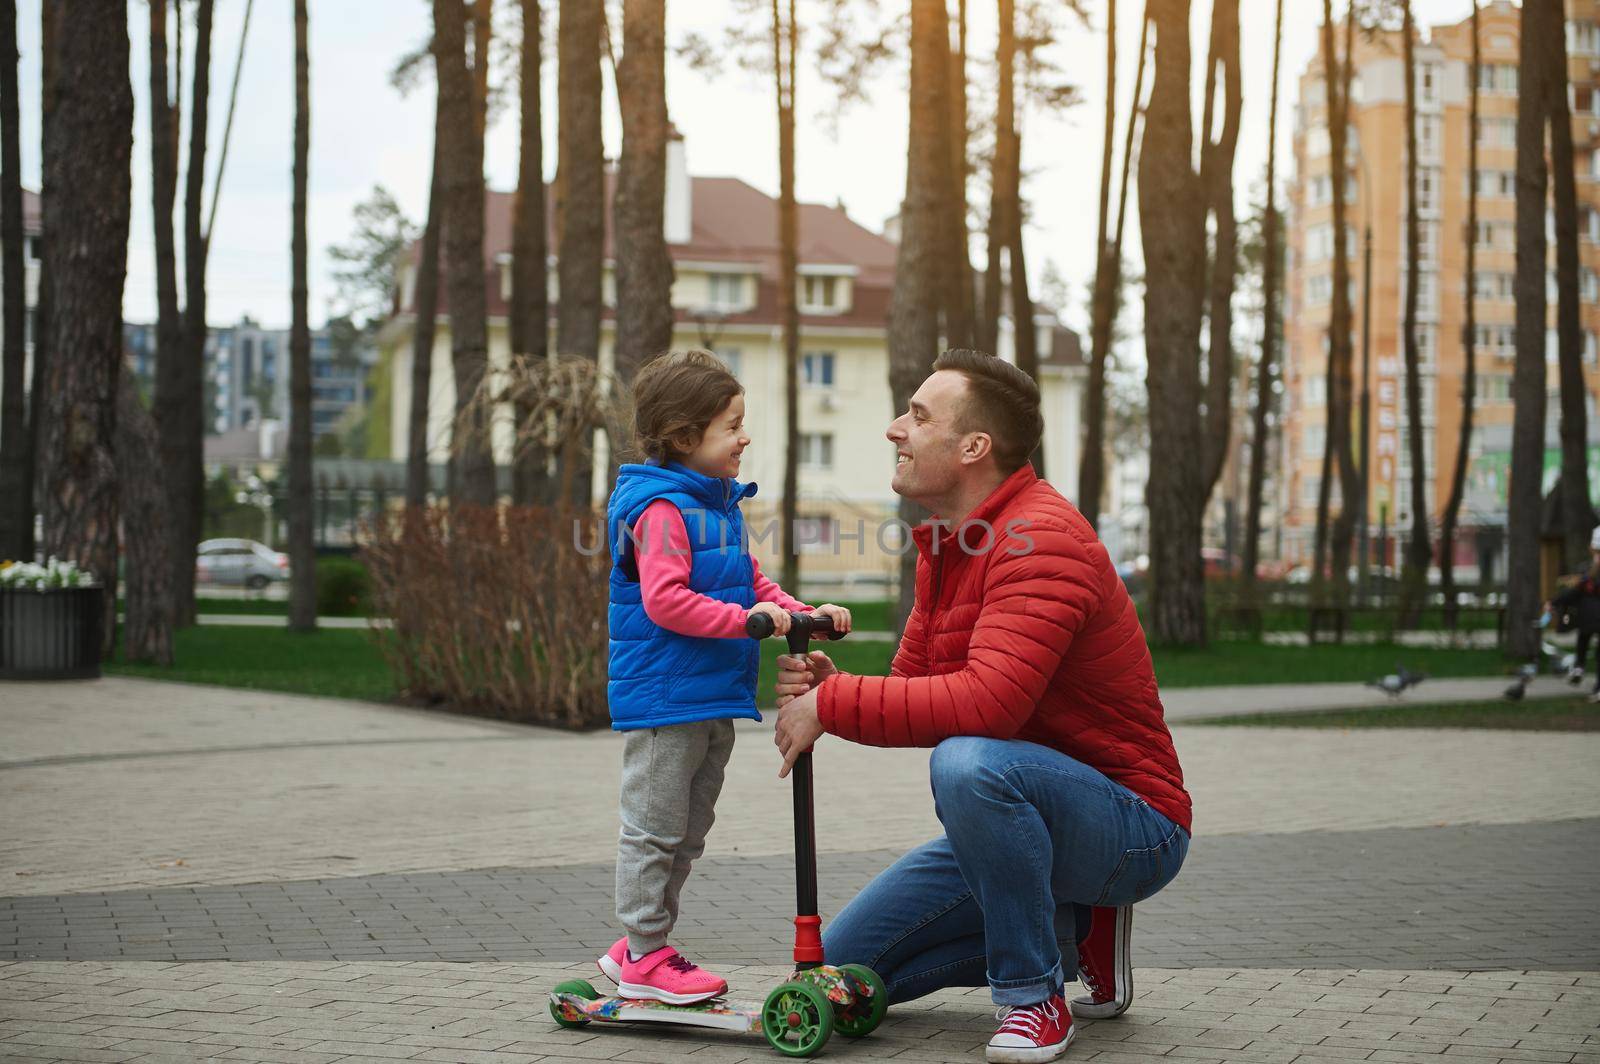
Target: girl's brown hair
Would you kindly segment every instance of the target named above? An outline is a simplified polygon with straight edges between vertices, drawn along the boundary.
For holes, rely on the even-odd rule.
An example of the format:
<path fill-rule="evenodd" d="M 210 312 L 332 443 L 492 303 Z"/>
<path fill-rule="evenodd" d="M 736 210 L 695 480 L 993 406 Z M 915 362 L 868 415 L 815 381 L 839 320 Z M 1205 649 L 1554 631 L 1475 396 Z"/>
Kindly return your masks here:
<path fill-rule="evenodd" d="M 711 421 L 726 408 L 731 399 L 745 391 L 736 378 L 716 356 L 702 349 L 663 353 L 645 365 L 637 374 L 633 387 L 635 432 L 634 448 L 643 457 L 666 461 L 693 450 Z"/>

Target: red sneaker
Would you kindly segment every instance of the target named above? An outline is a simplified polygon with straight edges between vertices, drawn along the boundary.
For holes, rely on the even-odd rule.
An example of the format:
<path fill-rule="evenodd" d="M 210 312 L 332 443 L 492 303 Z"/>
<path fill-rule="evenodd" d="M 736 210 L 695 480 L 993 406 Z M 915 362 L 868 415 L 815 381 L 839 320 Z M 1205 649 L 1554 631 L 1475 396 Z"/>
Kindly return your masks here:
<path fill-rule="evenodd" d="M 996 1013 L 1002 1024 L 986 1046 L 986 1060 L 992 1064 L 1031 1064 L 1054 1060 L 1065 1053 L 1075 1034 L 1072 1014 L 1062 994 L 1058 993 L 1043 1002 L 1025 1006 L 1004 1006 Z"/>
<path fill-rule="evenodd" d="M 691 963 L 669 945 L 635 960 L 629 958 L 624 961 L 618 982 L 619 997 L 640 1000 L 654 1000 L 677 1005 L 695 1004 L 725 994 L 728 988 L 725 980 Z"/>
<path fill-rule="evenodd" d="M 1078 945 L 1079 979 L 1089 994 L 1072 1000 L 1073 1011 L 1081 1018 L 1106 1019 L 1122 1015 L 1132 1003 L 1132 989 L 1130 948 L 1132 906 L 1093 907 L 1090 934 Z"/>

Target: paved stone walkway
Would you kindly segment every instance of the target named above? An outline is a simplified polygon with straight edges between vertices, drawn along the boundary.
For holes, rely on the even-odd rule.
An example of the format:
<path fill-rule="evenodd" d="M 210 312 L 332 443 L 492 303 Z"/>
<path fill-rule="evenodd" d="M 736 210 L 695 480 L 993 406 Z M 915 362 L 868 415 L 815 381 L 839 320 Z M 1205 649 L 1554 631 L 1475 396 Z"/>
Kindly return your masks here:
<path fill-rule="evenodd" d="M 613 938 L 610 892 L 619 742 L 610 732 L 579 736 L 380 705 L 113 678 L 88 684 L 0 686 L 0 993 L 0 1059 L 366 1060 L 374 1056 L 436 1060 L 774 1059 L 760 1040 L 686 1033 L 556 1029 L 544 1013 L 543 992 L 557 980 L 592 971 L 592 955 Z M 1172 887 L 1139 907 L 1137 1005 L 1124 1019 L 1086 1026 L 1067 1060 L 1552 1061 L 1600 1063 L 1600 921 L 1592 904 L 1600 877 L 1600 734 L 1205 728 L 1177 723 L 1173 729 L 1198 811 L 1190 864 Z M 756 996 L 781 977 L 792 899 L 788 785 L 778 782 L 768 726 L 749 724 L 742 731 L 709 853 L 690 884 L 679 934 L 686 947 L 728 969 L 736 992 Z M 819 794 L 868 791 L 818 813 L 825 917 L 896 854 L 936 833 L 923 750 L 872 750 L 829 740 L 818 746 Z M 986 994 L 949 991 L 896 1009 L 873 1039 L 828 1047 L 840 1059 L 977 1060 L 993 1022 Z"/>

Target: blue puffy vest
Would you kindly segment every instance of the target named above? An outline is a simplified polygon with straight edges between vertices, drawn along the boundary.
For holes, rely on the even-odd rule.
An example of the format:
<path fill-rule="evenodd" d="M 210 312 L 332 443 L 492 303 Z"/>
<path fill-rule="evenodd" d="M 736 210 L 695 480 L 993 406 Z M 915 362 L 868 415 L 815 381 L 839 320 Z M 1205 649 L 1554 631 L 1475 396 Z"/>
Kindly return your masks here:
<path fill-rule="evenodd" d="M 646 508 L 657 499 L 668 499 L 681 511 L 691 544 L 690 589 L 703 595 L 749 609 L 755 605 L 754 565 L 745 547 L 740 501 L 755 494 L 757 485 L 703 475 L 675 462 L 622 465 L 606 513 L 610 549 L 608 701 L 615 731 L 727 718 L 761 719 L 754 702 L 760 649 L 757 640 L 684 636 L 655 624 L 644 611 L 631 530 Z M 659 549 L 655 540 L 642 546 Z"/>

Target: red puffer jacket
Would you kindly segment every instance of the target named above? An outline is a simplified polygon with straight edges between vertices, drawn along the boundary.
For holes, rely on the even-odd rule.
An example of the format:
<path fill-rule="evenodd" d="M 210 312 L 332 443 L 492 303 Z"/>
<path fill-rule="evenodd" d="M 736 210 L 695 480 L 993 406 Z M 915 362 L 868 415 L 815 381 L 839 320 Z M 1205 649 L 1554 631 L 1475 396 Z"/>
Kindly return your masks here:
<path fill-rule="evenodd" d="M 949 736 L 1017 738 L 1052 747 L 1118 781 L 1188 832 L 1192 807 L 1158 693 L 1151 659 L 1135 609 L 1102 544 L 1077 509 L 1025 465 L 1009 477 L 955 529 L 937 530 L 927 523 L 912 531 L 919 552 L 914 605 L 888 677 L 839 674 L 818 688 L 819 719 L 828 732 L 858 743 L 891 747 L 934 746 Z"/>

